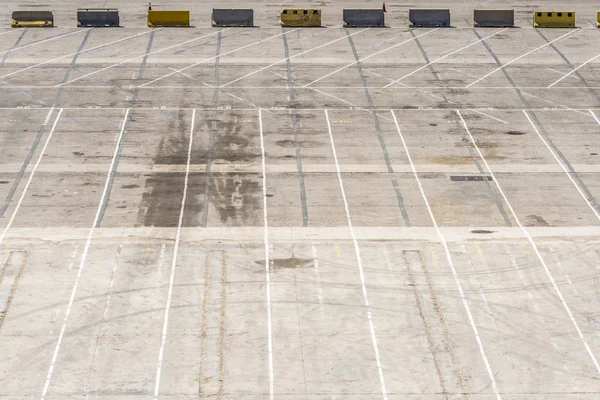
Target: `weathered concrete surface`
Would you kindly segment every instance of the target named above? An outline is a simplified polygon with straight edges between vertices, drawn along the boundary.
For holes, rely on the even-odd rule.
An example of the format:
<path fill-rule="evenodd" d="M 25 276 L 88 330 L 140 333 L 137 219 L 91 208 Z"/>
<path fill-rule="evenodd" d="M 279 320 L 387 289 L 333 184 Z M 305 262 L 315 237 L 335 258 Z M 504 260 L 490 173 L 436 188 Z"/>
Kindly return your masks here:
<path fill-rule="evenodd" d="M 598 335 L 600 219 L 596 215 L 600 196 L 599 75 L 594 61 L 564 76 L 598 54 L 596 29 L 556 30 L 466 28 L 472 11 L 452 11 L 458 29 L 365 29 L 145 29 L 141 18 L 122 21 L 138 28 L 22 30 L 0 29 L 0 211 L 0 399 L 40 398 L 48 382 L 47 399 L 153 399 L 161 347 L 163 349 L 158 398 L 269 399 L 272 390 L 274 399 L 382 399 L 382 376 L 389 399 L 498 399 L 510 399 L 591 400 L 599 397 L 600 375 L 573 322 L 577 324 L 594 357 L 599 355 Z M 261 27 L 278 7 L 252 2 Z M 73 2 L 57 5 L 56 22 L 73 15 Z M 323 7 L 324 18 L 338 18 L 333 7 Z M 126 18 L 134 4 L 120 8 Z M 55 367 L 48 381 L 48 373 L 56 351 Z M 166 306 L 170 317 L 164 337 Z"/>

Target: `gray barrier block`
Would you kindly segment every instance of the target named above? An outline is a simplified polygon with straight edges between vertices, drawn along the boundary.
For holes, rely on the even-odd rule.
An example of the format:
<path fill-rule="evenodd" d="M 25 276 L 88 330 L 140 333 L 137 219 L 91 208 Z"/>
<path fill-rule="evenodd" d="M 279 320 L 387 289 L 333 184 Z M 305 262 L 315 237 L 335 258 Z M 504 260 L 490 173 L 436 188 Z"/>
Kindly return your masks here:
<path fill-rule="evenodd" d="M 474 25 L 477 27 L 514 27 L 514 10 L 474 10 Z"/>
<path fill-rule="evenodd" d="M 91 8 L 87 9 L 77 9 L 77 19 L 79 27 L 119 27 L 119 13 L 118 9 L 104 9 Z"/>
<path fill-rule="evenodd" d="M 385 27 L 384 18 L 384 13 L 382 9 L 343 9 L 343 20 L 346 27 Z"/>
<path fill-rule="evenodd" d="M 53 26 L 54 22 L 53 13 L 49 11 L 14 11 L 12 14 L 12 21 L 13 19 L 12 27 L 29 26 Z"/>
<path fill-rule="evenodd" d="M 450 9 L 409 9 L 409 19 L 412 26 L 423 27 L 447 27 L 451 26 L 450 15 Z"/>
<path fill-rule="evenodd" d="M 253 9 L 212 9 L 212 27 L 254 27 L 253 18 Z"/>

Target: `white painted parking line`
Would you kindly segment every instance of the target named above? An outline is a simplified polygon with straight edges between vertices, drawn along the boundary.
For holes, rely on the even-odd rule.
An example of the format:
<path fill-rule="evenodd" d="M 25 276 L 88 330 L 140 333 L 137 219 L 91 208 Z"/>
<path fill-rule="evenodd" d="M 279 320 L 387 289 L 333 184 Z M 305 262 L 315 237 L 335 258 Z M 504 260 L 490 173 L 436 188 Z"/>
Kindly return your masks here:
<path fill-rule="evenodd" d="M 7 224 L 4 229 L 0 235 L 0 243 L 1 245 L 8 230 L 10 229 L 26 195 L 30 185 L 42 159 L 55 130 L 59 120 L 63 112 L 63 109 L 60 109 L 49 134 L 43 147 L 35 164 L 29 175 L 27 182 L 22 191 L 21 195 L 13 212 Z M 51 107 L 48 113 L 42 126 L 42 130 L 47 125 L 54 110 L 54 107 Z"/>
<path fill-rule="evenodd" d="M 526 53 L 521 55 L 506 63 L 468 85 L 464 88 L 469 88 L 490 76 L 495 73 L 501 70 L 519 60 L 541 49 L 551 45 L 551 44 L 560 40 L 579 31 L 580 30 L 572 30 L 561 36 L 538 47 Z M 514 88 L 511 86 L 512 90 Z"/>
<path fill-rule="evenodd" d="M 264 248 L 265 258 L 266 299 L 267 305 L 267 322 L 268 344 L 269 374 L 269 396 L 270 400 L 274 400 L 274 379 L 272 333 L 272 317 L 271 294 L 270 271 L 270 252 L 268 228 L 267 197 L 266 174 L 266 164 L 265 160 L 266 156 L 264 142 L 262 114 L 262 110 L 259 108 L 259 128 L 261 148 L 261 163 L 262 183 L 263 205 Z"/>
<path fill-rule="evenodd" d="M 476 325 L 469 305 L 457 272 L 449 249 L 445 238 L 438 226 L 437 221 L 433 213 L 419 177 L 411 155 L 406 143 L 396 116 L 392 109 L 391 112 L 397 131 L 402 143 L 412 170 L 413 175 L 418 185 L 421 194 L 438 237 L 444 249 L 446 257 L 456 285 L 464 308 L 466 312 L 478 346 L 480 354 L 486 368 L 494 392 L 497 400 L 501 400 L 496 381 L 484 349 L 483 343 Z"/>
<path fill-rule="evenodd" d="M 19 32 L 19 30 L 15 29 L 11 29 L 13 30 L 8 30 L 10 31 L 0 33 L 0 36 L 2 36 L 15 32 Z"/>
<path fill-rule="evenodd" d="M 594 207 L 589 200 L 585 195 L 578 184 L 576 183 L 571 174 L 563 163 L 556 154 L 556 152 L 551 148 L 546 140 L 540 133 L 536 126 L 531 119 L 527 111 L 522 111 L 538 136 L 550 152 L 554 158 L 559 164 L 569 179 L 575 187 L 588 206 L 595 215 L 600 222 L 600 214 Z"/>
<path fill-rule="evenodd" d="M 158 400 L 160 389 L 160 382 L 165 349 L 168 329 L 169 315 L 172 299 L 175 275 L 182 228 L 189 178 L 192 147 L 195 122 L 196 110 L 194 109 L 192 113 L 192 117 L 187 156 L 187 160 L 183 192 L 181 203 L 178 223 L 175 240 L 167 298 L 165 309 L 163 328 L 157 366 L 156 375 L 154 395 L 154 399 Z"/>
<path fill-rule="evenodd" d="M 418 68 L 398 79 L 383 87 L 387 88 L 399 82 L 428 67 L 433 64 L 438 62 L 463 50 L 505 31 L 510 28 L 506 28 L 495 32 L 485 37 L 467 45 L 460 48 L 454 51 L 436 59 Z"/>
<path fill-rule="evenodd" d="M 114 166 L 120 145 L 122 140 L 126 122 L 130 110 L 126 109 L 120 132 L 113 155 L 111 165 L 108 171 L 101 199 L 91 228 L 88 233 L 86 241 L 80 261 L 78 272 L 74 283 L 59 335 L 52 358 L 40 400 L 45 400 L 51 382 L 52 376 L 60 349 L 65 333 L 70 314 L 74 303 L 78 287 L 83 271 L 95 228 L 101 211 L 102 205 L 106 196 L 111 173 Z"/>
<path fill-rule="evenodd" d="M 471 141 L 476 151 L 486 167 L 505 203 L 509 209 L 522 233 L 527 239 L 544 269 L 553 287 L 572 323 L 580 339 L 591 359 L 598 373 L 600 374 L 600 366 L 572 313 L 552 275 L 548 267 L 532 237 L 528 231 L 522 224 L 499 183 L 499 182 L 483 155 L 476 141 L 472 135 L 469 128 L 461 114 L 460 110 L 456 110 L 465 130 Z"/>
<path fill-rule="evenodd" d="M 342 37 L 321 45 L 312 48 L 302 52 L 289 57 L 283 59 L 254 71 L 241 77 L 220 86 L 225 87 L 270 68 L 276 65 L 280 64 L 297 57 L 301 56 L 305 54 L 316 50 L 345 39 L 349 36 L 357 35 L 361 33 L 370 29 L 371 28 L 367 28 L 346 36 Z M 287 32 L 288 34 L 291 32 Z"/>
<path fill-rule="evenodd" d="M 588 110 L 589 112 L 598 124 L 599 126 L 600 124 L 600 120 L 593 111 L 593 110 L 589 109 L 591 110 Z"/>
<path fill-rule="evenodd" d="M 600 57 L 600 54 L 599 54 L 588 60 L 583 63 L 569 72 L 553 83 L 546 88 L 552 88 L 566 78 L 570 76 L 586 65 Z"/>
<path fill-rule="evenodd" d="M 327 123 L 329 136 L 332 148 L 340 190 L 344 204 L 348 227 L 352 238 L 360 276 L 363 299 L 366 309 L 372 343 L 376 361 L 379 376 L 382 399 L 387 400 L 388 396 L 385 384 L 382 365 L 379 353 L 374 324 L 372 318 L 372 312 L 368 296 L 360 249 L 354 230 L 350 214 L 348 202 L 346 196 L 334 142 L 328 111 L 324 110 Z"/>
<path fill-rule="evenodd" d="M 244 46 L 239 47 L 233 50 L 220 54 L 221 55 L 211 57 L 190 65 L 181 69 L 174 71 L 136 87 L 140 88 L 146 86 L 181 72 L 197 66 L 206 62 L 212 61 L 219 57 L 223 57 L 229 54 L 231 54 L 239 51 L 265 42 L 281 36 L 287 33 L 285 32 L 278 34 Z M 288 33 L 298 30 L 300 28 L 287 32 Z"/>
<path fill-rule="evenodd" d="M 158 53 L 196 41 L 231 29 L 232 28 L 228 28 L 222 30 L 213 32 L 209 34 L 205 35 L 192 39 L 170 46 L 149 52 L 117 63 L 113 64 L 109 66 L 78 77 L 69 81 L 53 86 L 58 87 L 67 85 L 71 83 L 88 77 L 102 72 L 132 61 L 141 58 Z"/>
<path fill-rule="evenodd" d="M 89 28 L 85 29 L 78 29 L 69 33 L 50 38 L 37 42 L 31 43 L 27 45 L 21 46 L 13 49 L 0 52 L 0 55 L 7 54 L 5 53 L 12 52 L 25 48 L 31 47 L 45 43 L 51 41 L 61 39 L 65 37 L 79 33 L 84 33 L 91 29 L 92 28 Z"/>
<path fill-rule="evenodd" d="M 553 104 L 558 106 L 564 109 L 576 112 L 587 116 L 587 113 L 583 111 L 568 107 L 549 100 L 541 98 L 537 96 L 535 96 L 523 91 L 520 92 L 525 96 L 531 97 L 549 104 Z"/>
<path fill-rule="evenodd" d="M 388 51 L 392 49 L 413 41 L 423 36 L 427 35 L 436 31 L 441 28 L 435 28 L 434 30 L 428 31 L 417 36 L 413 37 L 402 42 L 362 58 L 346 65 L 311 82 L 301 87 L 306 88 L 341 71 L 358 63 Z"/>
<path fill-rule="evenodd" d="M 96 46 L 89 49 L 78 51 L 79 52 L 72 53 L 39 63 L 35 64 L 7 74 L 0 76 L 0 80 L 5 78 L 28 70 L 34 68 L 57 61 L 65 58 L 74 56 L 75 55 L 87 53 L 97 49 L 102 48 L 128 40 L 144 35 L 148 34 L 153 31 L 151 30 L 142 33 L 130 36 L 111 42 Z M 161 29 L 160 27 L 156 29 Z"/>

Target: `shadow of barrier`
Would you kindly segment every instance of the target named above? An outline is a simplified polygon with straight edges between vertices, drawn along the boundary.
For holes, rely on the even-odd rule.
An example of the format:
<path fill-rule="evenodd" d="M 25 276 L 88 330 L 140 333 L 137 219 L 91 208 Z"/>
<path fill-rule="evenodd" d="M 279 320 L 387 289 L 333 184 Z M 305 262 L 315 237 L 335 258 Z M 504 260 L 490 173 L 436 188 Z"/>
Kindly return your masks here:
<path fill-rule="evenodd" d="M 536 27 L 559 28 L 575 28 L 575 11 L 534 11 L 534 19 L 533 26 Z"/>
<path fill-rule="evenodd" d="M 148 27 L 190 27 L 190 10 L 148 10 L 148 19 L 147 23 Z"/>
<path fill-rule="evenodd" d="M 384 11 L 381 9 L 343 9 L 343 15 L 344 27 L 385 27 L 384 16 Z"/>
<path fill-rule="evenodd" d="M 451 23 L 450 10 L 448 9 L 409 9 L 409 20 L 412 27 L 450 27 Z"/>
<path fill-rule="evenodd" d="M 254 15 L 252 9 L 213 9 L 211 19 L 213 27 L 254 27 L 253 17 Z"/>
<path fill-rule="evenodd" d="M 11 27 L 54 27 L 54 22 L 53 13 L 49 11 L 14 11 L 12 14 L 12 20 Z"/>
<path fill-rule="evenodd" d="M 321 27 L 321 9 L 285 9 L 281 11 L 280 22 L 282 27 Z"/>
<path fill-rule="evenodd" d="M 514 27 L 515 20 L 514 19 L 514 10 L 487 10 L 476 9 L 474 12 L 474 27 Z"/>
<path fill-rule="evenodd" d="M 86 9 L 77 9 L 77 27 L 120 27 L 119 13 L 118 9 L 107 9 L 90 8 Z"/>

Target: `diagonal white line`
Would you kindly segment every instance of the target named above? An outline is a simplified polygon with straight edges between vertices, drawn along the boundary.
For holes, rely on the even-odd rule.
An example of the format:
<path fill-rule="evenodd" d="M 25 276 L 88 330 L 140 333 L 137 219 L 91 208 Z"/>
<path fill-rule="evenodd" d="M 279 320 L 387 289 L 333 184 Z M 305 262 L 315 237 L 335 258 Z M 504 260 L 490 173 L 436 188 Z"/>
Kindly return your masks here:
<path fill-rule="evenodd" d="M 523 110 L 523 112 L 536 133 L 553 156 L 556 161 L 558 162 L 562 169 L 578 191 L 581 196 L 595 215 L 599 221 L 600 219 L 600 215 L 590 202 L 573 178 L 571 174 L 568 170 L 564 164 L 558 157 L 553 149 L 549 145 L 545 138 L 541 135 L 536 125 L 534 124 L 527 111 Z"/>
<path fill-rule="evenodd" d="M 163 76 L 138 86 L 140 88 L 151 84 L 180 72 L 187 70 L 201 64 L 214 60 L 219 57 L 222 57 L 235 52 L 251 47 L 286 34 L 284 31 L 283 33 L 268 37 L 268 38 L 249 44 L 221 54 L 218 56 L 214 56 L 190 65 L 181 69 L 174 71 Z M 299 28 L 286 32 L 289 33 L 293 32 L 301 28 Z"/>
<path fill-rule="evenodd" d="M 522 224 L 495 176 L 492 170 L 488 164 L 475 140 L 472 135 L 460 111 L 456 110 L 464 128 L 472 143 L 474 148 L 483 162 L 504 201 L 520 229 L 534 251 L 554 289 L 575 329 L 579 337 L 591 359 L 598 373 L 600 374 L 600 366 L 572 313 L 552 275 L 544 259 L 540 253 L 536 244 L 526 228 Z"/>
<path fill-rule="evenodd" d="M 495 73 L 503 69 L 509 65 L 537 51 L 552 44 L 553 43 L 574 33 L 578 32 L 578 30 L 573 30 L 567 33 L 528 52 L 518 57 L 499 67 L 468 85 L 464 88 L 469 88 L 474 85 L 490 76 Z"/>
<path fill-rule="evenodd" d="M 257 73 L 261 72 L 274 66 L 305 54 L 316 50 L 337 42 L 343 40 L 348 38 L 346 37 L 357 35 L 370 29 L 371 28 L 367 28 L 356 32 L 350 35 L 339 38 L 327 43 L 318 46 L 278 61 L 267 66 L 259 69 L 241 77 L 220 86 L 225 87 L 232 84 L 244 79 Z"/>
<path fill-rule="evenodd" d="M 79 283 L 81 279 L 87 256 L 91 243 L 93 234 L 99 218 L 103 203 L 107 195 L 107 191 L 110 180 L 111 172 L 114 167 L 119 148 L 121 143 L 128 115 L 130 110 L 127 109 L 117 141 L 113 155 L 111 165 L 108 171 L 103 192 L 98 207 L 92 228 L 89 231 L 81 258 L 78 271 L 72 290 L 68 305 L 64 317 L 62 325 L 54 351 L 40 400 L 45 400 L 51 382 L 52 376 L 60 349 L 65 333 L 70 315 L 75 299 Z"/>
<path fill-rule="evenodd" d="M 169 313 L 172 299 L 177 261 L 182 227 L 189 180 L 190 166 L 196 111 L 195 108 L 192 113 L 192 117 L 189 142 L 188 146 L 187 161 L 182 198 L 174 247 L 167 299 L 164 316 L 164 320 L 157 366 L 155 386 L 154 399 L 157 400 L 159 395 L 161 374 L 168 329 Z"/>
<path fill-rule="evenodd" d="M 225 31 L 232 28 L 228 28 L 222 30 L 213 32 L 209 34 L 196 38 L 185 41 L 177 44 L 153 51 L 122 61 L 101 69 L 78 77 L 69 81 L 59 84 L 54 87 L 58 87 L 66 85 L 79 80 L 118 66 L 146 56 L 158 53 L 196 41 Z"/>
<path fill-rule="evenodd" d="M 583 63 L 568 73 L 563 76 L 559 79 L 547 87 L 547 88 L 551 88 L 555 86 L 555 85 L 559 83 L 566 78 L 570 76 L 577 71 L 589 63 L 595 60 L 600 57 L 600 54 L 599 54 L 588 60 Z"/>
<path fill-rule="evenodd" d="M 44 155 L 55 130 L 59 120 L 63 112 L 63 109 L 60 109 L 49 134 L 37 160 L 30 174 L 26 184 L 23 189 L 22 193 L 8 222 L 4 229 L 0 235 L 0 245 L 3 241 L 7 232 L 12 225 L 16 216 L 27 193 L 29 187 L 31 183 L 41 161 Z M 42 126 L 44 127 L 47 125 L 54 110 L 54 107 L 51 107 Z"/>
<path fill-rule="evenodd" d="M 487 39 L 505 31 L 510 28 L 505 28 L 495 32 L 485 37 L 467 45 L 434 60 L 420 67 L 398 79 L 383 87 L 387 88 L 424 69 L 431 65 L 440 61 L 461 51 L 470 47 Z"/>
<path fill-rule="evenodd" d="M 475 336 L 479 349 L 482 358 L 489 376 L 493 390 L 496 396 L 497 400 L 501 400 L 496 381 L 489 362 L 485 352 L 481 338 L 465 294 L 457 272 L 448 246 L 446 240 L 438 226 L 436 219 L 433 213 L 419 177 L 403 135 L 402 134 L 397 118 L 393 110 L 391 110 L 395 125 L 408 159 L 414 176 L 434 227 L 445 251 L 446 257 L 460 295 L 463 306 L 465 308 L 470 324 Z"/>
<path fill-rule="evenodd" d="M 84 50 L 62 56 L 49 60 L 15 71 L 4 75 L 0 77 L 2 79 L 28 70 L 34 68 L 65 58 L 74 56 L 74 55 L 87 53 L 97 49 L 109 46 L 115 44 L 137 37 L 148 34 L 153 31 L 151 30 L 138 34 L 134 35 L 108 43 L 96 46 L 89 49 Z M 161 27 L 156 29 L 162 29 Z"/>
<path fill-rule="evenodd" d="M 0 33 L 0 36 L 6 35 L 11 33 L 18 32 L 20 31 L 16 29 L 13 29 L 5 32 Z"/>
<path fill-rule="evenodd" d="M 0 52 L 0 55 L 2 55 L 9 52 L 13 52 L 17 50 L 34 46 L 42 44 L 51 41 L 61 39 L 67 36 L 73 35 L 79 33 L 83 33 L 93 28 L 88 28 L 86 29 L 78 29 L 74 31 L 61 35 L 43 40 L 39 42 L 32 43 L 15 48 L 11 50 L 8 50 Z M 17 31 L 17 29 L 14 30 Z"/>
<path fill-rule="evenodd" d="M 344 66 L 309 83 L 301 87 L 305 88 L 324 79 L 341 71 L 358 63 L 383 53 L 412 41 L 416 40 L 418 38 L 429 34 L 441 28 L 436 28 L 426 32 L 420 35 L 413 37 L 395 45 L 389 47 L 385 49 L 362 58 Z"/>

